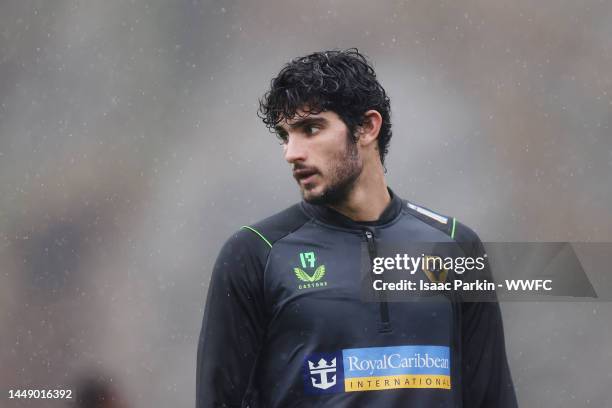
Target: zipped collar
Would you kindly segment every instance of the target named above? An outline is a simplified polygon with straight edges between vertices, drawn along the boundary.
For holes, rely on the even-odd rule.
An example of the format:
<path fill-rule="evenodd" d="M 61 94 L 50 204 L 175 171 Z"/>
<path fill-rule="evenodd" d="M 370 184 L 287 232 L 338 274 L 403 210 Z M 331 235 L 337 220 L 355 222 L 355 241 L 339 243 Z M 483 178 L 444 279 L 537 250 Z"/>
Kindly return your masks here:
<path fill-rule="evenodd" d="M 305 212 L 314 218 L 324 223 L 345 228 L 358 229 L 362 229 L 365 227 L 373 227 L 386 224 L 394 220 L 401 215 L 403 202 L 390 188 L 387 188 L 392 199 L 377 221 L 362 221 L 364 222 L 355 221 L 333 209 L 324 205 L 315 205 L 302 201 L 301 205 Z"/>

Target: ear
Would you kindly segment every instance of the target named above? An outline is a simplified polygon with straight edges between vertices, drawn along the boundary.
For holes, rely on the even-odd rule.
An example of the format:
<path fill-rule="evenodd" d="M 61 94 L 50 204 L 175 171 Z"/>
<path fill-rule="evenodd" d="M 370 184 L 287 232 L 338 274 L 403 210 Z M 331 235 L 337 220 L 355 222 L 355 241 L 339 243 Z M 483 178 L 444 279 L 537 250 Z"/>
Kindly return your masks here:
<path fill-rule="evenodd" d="M 382 123 L 382 116 L 378 111 L 374 110 L 368 110 L 364 115 L 363 123 L 358 129 L 359 138 L 358 141 L 363 148 L 377 142 L 378 137 Z"/>

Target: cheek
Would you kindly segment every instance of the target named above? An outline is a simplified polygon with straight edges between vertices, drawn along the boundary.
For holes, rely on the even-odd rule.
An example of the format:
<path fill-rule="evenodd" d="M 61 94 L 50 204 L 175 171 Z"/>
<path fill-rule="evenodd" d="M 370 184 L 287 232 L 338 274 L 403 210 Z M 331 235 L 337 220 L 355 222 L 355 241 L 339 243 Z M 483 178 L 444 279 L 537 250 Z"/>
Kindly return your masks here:
<path fill-rule="evenodd" d="M 341 157 L 337 156 L 329 156 L 322 164 L 320 168 L 320 172 L 322 176 L 326 183 L 329 182 L 333 182 L 337 177 L 339 168 L 341 164 Z"/>
<path fill-rule="evenodd" d="M 320 173 L 326 177 L 333 173 L 333 169 L 337 164 L 338 160 L 338 156 L 334 154 L 328 154 L 323 157 L 318 166 Z"/>
<path fill-rule="evenodd" d="M 316 166 L 320 174 L 325 178 L 333 177 L 336 171 L 337 167 L 346 161 L 347 155 L 345 140 L 340 138 L 335 138 L 334 141 L 328 139 L 325 144 L 312 145 L 309 154 L 312 165 Z"/>

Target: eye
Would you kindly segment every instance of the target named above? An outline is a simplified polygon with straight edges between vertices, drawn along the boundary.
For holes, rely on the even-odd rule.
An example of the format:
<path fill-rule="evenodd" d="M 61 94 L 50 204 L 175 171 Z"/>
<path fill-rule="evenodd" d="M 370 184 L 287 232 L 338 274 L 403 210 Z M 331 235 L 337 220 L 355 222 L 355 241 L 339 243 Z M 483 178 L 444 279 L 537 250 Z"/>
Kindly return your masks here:
<path fill-rule="evenodd" d="M 281 145 L 283 145 L 287 143 L 288 137 L 287 133 L 283 131 L 277 131 L 276 134 L 278 140 Z"/>
<path fill-rule="evenodd" d="M 310 126 L 306 126 L 305 130 L 307 135 L 312 135 L 316 133 L 320 130 L 319 126 L 315 125 L 308 125 Z"/>

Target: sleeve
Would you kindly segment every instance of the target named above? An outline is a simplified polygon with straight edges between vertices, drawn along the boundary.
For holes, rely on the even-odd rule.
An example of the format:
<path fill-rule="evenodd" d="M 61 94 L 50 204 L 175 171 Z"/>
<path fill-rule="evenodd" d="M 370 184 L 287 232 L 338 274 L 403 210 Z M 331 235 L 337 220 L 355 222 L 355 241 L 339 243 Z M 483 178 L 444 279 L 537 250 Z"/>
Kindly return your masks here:
<path fill-rule="evenodd" d="M 196 377 L 196 408 L 231 407 L 242 407 L 248 404 L 250 382 L 267 323 L 263 286 L 263 273 L 266 258 L 270 248 L 249 231 L 241 230 L 228 240 L 222 248 L 214 266 L 209 286 L 202 326 L 198 343 Z"/>
<path fill-rule="evenodd" d="M 501 311 L 495 295 L 490 301 L 473 302 L 467 301 L 462 302 L 461 341 L 462 380 L 463 406 L 473 408 L 514 408 L 518 406 L 506 354 Z M 465 226 L 461 225 L 458 238 L 466 253 L 474 257 L 485 256 L 485 251 L 481 241 L 475 233 Z M 489 265 L 485 258 L 485 267 L 478 278 L 493 281 Z"/>

